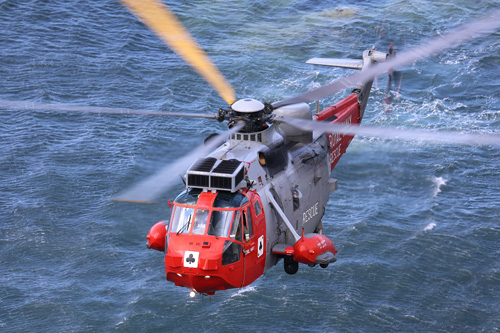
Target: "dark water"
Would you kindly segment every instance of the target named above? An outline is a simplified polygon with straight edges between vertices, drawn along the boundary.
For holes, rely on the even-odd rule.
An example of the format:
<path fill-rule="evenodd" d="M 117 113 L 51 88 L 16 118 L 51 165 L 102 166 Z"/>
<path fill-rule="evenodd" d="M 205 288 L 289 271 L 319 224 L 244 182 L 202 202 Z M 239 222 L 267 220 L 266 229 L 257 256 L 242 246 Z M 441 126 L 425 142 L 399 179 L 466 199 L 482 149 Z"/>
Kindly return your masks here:
<path fill-rule="evenodd" d="M 85 115 L 1 110 L 0 115 L 0 331 L 328 331 L 500 331 L 500 152 L 498 147 L 474 147 L 356 138 L 332 174 L 339 179 L 339 190 L 333 193 L 324 219 L 325 233 L 336 242 L 339 261 L 325 270 L 303 266 L 295 276 L 285 275 L 280 264 L 247 288 L 190 299 L 187 290 L 165 282 L 162 254 L 145 249 L 145 237 L 151 225 L 169 215 L 167 204 L 145 206 L 111 202 L 109 198 L 187 152 L 209 134 L 224 127 L 208 120 L 172 119 L 136 116 Z M 116 1 L 1 0 L 0 5 L 0 99 L 187 112 L 214 112 L 225 104 L 214 91 Z M 168 1 L 170 5 L 236 89 L 238 96 L 275 101 L 323 84 L 347 71 L 310 66 L 304 62 L 314 56 L 356 57 L 374 44 L 383 51 L 393 39 L 397 48 L 408 48 L 499 7 L 498 1 L 318 1 L 211 1 Z M 449 129 L 464 132 L 500 132 L 500 32 L 494 33 L 403 69 L 403 89 L 390 114 L 383 112 L 383 92 L 387 79 L 381 76 L 367 107 L 366 124 L 404 128 Z M 347 94 L 343 92 L 323 102 L 325 106 Z M 164 200 L 172 199 L 183 185 L 166 194 Z"/>

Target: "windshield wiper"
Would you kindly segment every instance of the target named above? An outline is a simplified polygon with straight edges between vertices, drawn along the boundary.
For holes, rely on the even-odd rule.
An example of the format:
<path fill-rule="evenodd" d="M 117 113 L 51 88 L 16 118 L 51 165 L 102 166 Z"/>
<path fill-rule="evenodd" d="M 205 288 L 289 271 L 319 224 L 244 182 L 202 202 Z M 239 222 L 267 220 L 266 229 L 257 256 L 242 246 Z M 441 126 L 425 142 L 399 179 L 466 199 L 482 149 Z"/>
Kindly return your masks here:
<path fill-rule="evenodd" d="M 177 235 L 179 235 L 186 227 L 189 228 L 190 223 L 192 216 L 192 214 L 190 214 L 188 219 L 186 223 L 183 225 L 181 229 L 180 228 L 176 234 Z"/>

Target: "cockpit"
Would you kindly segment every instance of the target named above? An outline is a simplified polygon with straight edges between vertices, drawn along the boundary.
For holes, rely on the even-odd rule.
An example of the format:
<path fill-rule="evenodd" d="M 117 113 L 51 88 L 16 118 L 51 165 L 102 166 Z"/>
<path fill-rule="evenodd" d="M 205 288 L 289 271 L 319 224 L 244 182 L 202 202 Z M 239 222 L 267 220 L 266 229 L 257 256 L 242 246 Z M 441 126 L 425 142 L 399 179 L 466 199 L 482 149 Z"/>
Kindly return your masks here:
<path fill-rule="evenodd" d="M 239 192 L 219 191 L 215 193 L 209 192 L 204 192 L 200 189 L 193 188 L 185 190 L 175 199 L 171 219 L 171 223 L 169 231 L 169 236 L 185 234 L 187 235 L 212 236 L 217 240 L 221 239 L 224 244 L 222 250 L 222 266 L 240 261 L 242 249 L 246 243 L 254 236 L 253 230 L 252 215 L 248 197 Z M 204 239 L 208 244 L 210 237 Z"/>
<path fill-rule="evenodd" d="M 239 287 L 249 284 L 261 275 L 264 269 L 266 248 L 265 241 L 265 216 L 259 196 L 253 191 L 240 192 L 220 191 L 204 191 L 198 188 L 188 188 L 177 197 L 173 204 L 170 223 L 166 224 L 160 222 L 156 225 L 159 232 L 157 236 L 149 235 L 149 240 L 154 239 L 158 240 L 165 239 L 163 243 L 154 248 L 165 252 L 165 264 L 167 279 L 177 285 L 186 287 L 201 293 L 212 293 L 217 290 Z"/>
<path fill-rule="evenodd" d="M 200 199 L 201 189 L 190 189 L 183 192 L 175 199 L 174 207 L 172 214 L 170 232 L 178 234 L 208 235 L 218 237 L 229 237 L 241 242 L 241 211 L 235 209 L 243 206 L 249 201 L 247 197 L 241 193 L 237 192 L 233 193 L 219 191 L 215 195 L 203 196 Z"/>

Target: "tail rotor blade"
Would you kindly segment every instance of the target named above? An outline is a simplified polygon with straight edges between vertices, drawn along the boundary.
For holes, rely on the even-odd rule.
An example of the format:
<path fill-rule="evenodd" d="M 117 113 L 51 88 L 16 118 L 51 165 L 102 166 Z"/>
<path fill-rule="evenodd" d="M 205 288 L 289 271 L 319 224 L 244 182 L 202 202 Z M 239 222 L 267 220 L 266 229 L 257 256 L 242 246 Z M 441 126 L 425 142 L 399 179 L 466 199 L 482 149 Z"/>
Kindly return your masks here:
<path fill-rule="evenodd" d="M 388 75 L 386 89 L 384 95 L 384 101 L 385 105 L 389 105 L 392 104 L 391 89 L 393 74 L 395 73 L 389 73 Z"/>
<path fill-rule="evenodd" d="M 399 71 L 395 71 L 394 74 L 394 78 L 396 82 L 395 93 L 395 98 L 396 102 L 399 98 L 399 95 L 401 90 L 403 78 L 403 73 Z"/>
<path fill-rule="evenodd" d="M 154 32 L 175 52 L 204 78 L 219 94 L 228 104 L 233 104 L 236 98 L 234 90 L 210 59 L 191 35 L 166 5 L 159 0 L 120 0 L 123 5 L 127 7 L 130 11 L 140 19 Z"/>

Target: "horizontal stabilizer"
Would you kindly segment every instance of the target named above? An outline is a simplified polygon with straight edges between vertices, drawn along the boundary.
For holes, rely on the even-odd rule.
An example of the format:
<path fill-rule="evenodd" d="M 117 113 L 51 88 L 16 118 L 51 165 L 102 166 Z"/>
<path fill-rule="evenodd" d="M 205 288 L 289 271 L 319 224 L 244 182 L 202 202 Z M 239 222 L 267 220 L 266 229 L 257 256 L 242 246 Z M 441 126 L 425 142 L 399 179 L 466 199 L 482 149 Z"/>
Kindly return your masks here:
<path fill-rule="evenodd" d="M 346 68 L 357 69 L 362 69 L 363 65 L 363 61 L 361 60 L 347 59 L 325 58 L 314 58 L 310 59 L 305 63 L 310 64 L 329 66 Z"/>

